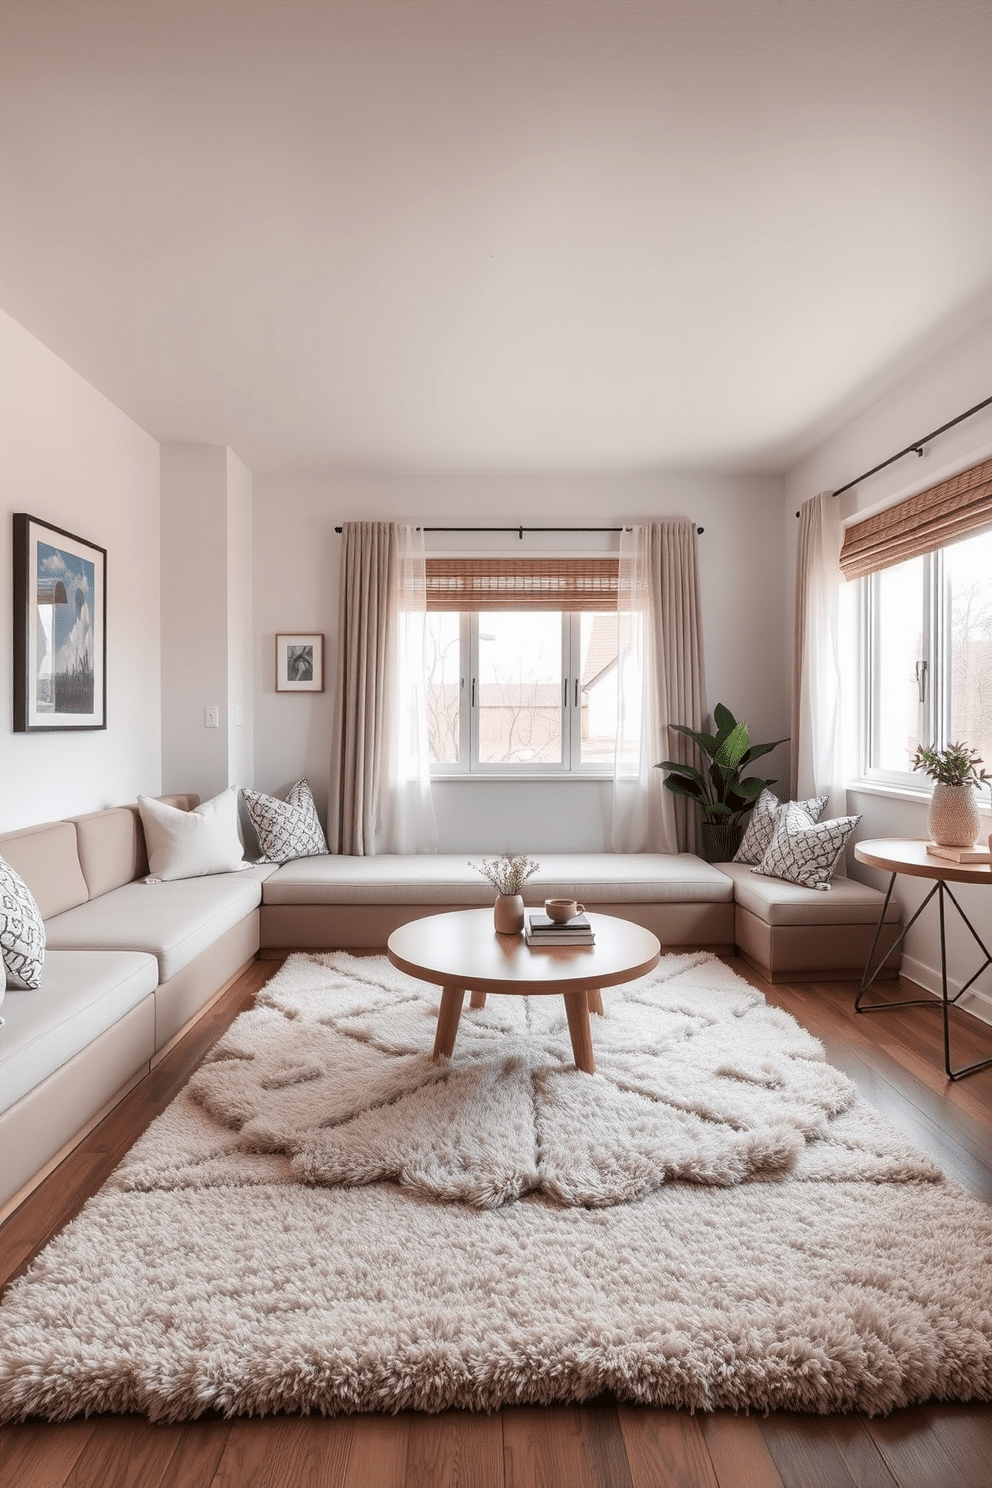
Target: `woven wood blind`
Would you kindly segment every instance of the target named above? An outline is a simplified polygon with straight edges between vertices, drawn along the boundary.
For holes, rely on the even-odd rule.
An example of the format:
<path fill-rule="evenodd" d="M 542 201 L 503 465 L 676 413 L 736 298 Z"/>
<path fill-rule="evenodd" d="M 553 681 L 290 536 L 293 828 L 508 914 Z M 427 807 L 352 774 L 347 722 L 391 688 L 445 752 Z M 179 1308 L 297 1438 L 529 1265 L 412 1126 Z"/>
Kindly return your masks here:
<path fill-rule="evenodd" d="M 616 611 L 618 602 L 618 558 L 515 559 L 499 558 L 464 559 L 428 558 L 426 562 L 427 610 L 458 611 L 505 610 Z"/>
<path fill-rule="evenodd" d="M 845 533 L 839 565 L 847 579 L 853 579 L 933 551 L 981 528 L 992 526 L 992 459 L 940 483 L 848 528 Z"/>

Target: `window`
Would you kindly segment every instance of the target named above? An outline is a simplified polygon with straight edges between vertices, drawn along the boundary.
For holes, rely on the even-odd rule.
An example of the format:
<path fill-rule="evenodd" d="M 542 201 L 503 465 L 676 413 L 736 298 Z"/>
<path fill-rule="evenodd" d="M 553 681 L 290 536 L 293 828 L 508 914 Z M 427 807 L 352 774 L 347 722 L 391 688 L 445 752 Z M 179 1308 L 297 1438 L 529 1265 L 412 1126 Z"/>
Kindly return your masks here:
<path fill-rule="evenodd" d="M 617 719 L 617 617 L 616 613 L 496 610 L 465 613 L 431 612 L 427 618 L 428 731 L 432 766 L 438 774 L 484 772 L 597 773 L 613 767 Z"/>
<path fill-rule="evenodd" d="M 992 530 L 986 530 L 866 576 L 864 583 L 865 684 L 865 775 L 898 783 L 920 783 L 911 771 L 911 759 L 919 743 L 942 747 L 959 739 L 969 743 L 992 767 Z"/>
<path fill-rule="evenodd" d="M 506 773 L 602 773 L 612 768 L 616 738 L 618 633 L 616 560 L 427 559 L 427 634 L 428 730 L 432 771 L 437 774 Z"/>

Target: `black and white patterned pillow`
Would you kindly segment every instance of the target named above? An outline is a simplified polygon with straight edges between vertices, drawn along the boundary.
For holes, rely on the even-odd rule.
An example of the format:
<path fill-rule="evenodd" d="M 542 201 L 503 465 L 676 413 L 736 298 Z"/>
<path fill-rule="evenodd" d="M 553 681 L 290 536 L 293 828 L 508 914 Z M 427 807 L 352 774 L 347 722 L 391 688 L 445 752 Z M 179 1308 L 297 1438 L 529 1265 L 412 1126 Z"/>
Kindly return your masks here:
<path fill-rule="evenodd" d="M 242 787 L 242 795 L 262 853 L 261 862 L 285 863 L 298 858 L 326 854 L 328 849 L 308 782 L 304 776 L 292 786 L 285 801 Z"/>
<path fill-rule="evenodd" d="M 847 841 L 860 820 L 860 816 L 852 816 L 814 823 L 799 803 L 787 803 L 777 811 L 772 840 L 760 863 L 751 871 L 821 891 L 829 891 L 832 872 Z"/>
<path fill-rule="evenodd" d="M 753 809 L 740 847 L 734 857 L 734 862 L 759 866 L 771 842 L 775 827 L 776 816 L 781 807 L 779 799 L 766 787 L 761 793 Z M 806 813 L 812 822 L 818 822 L 828 798 L 824 796 L 794 803 Z"/>
<path fill-rule="evenodd" d="M 35 899 L 19 874 L 0 857 L 0 951 L 10 984 L 37 989 L 41 984 L 45 952 L 45 927 Z"/>

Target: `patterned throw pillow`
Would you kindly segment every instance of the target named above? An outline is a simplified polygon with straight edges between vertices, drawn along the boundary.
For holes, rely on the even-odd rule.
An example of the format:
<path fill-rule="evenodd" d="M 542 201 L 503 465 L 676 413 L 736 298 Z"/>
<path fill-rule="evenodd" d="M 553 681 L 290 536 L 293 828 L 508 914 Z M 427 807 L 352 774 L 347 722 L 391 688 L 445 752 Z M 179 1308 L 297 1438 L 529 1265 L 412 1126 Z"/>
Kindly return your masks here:
<path fill-rule="evenodd" d="M 257 835 L 263 862 L 284 863 L 299 858 L 326 854 L 328 849 L 308 782 L 305 777 L 293 784 L 285 801 L 242 787 L 242 794 L 249 817 Z"/>
<path fill-rule="evenodd" d="M 45 928 L 37 903 L 21 877 L 6 861 L 0 858 L 0 950 L 10 984 L 37 989 L 41 983 L 45 951 Z"/>
<path fill-rule="evenodd" d="M 815 824 L 800 803 L 787 803 L 777 811 L 772 840 L 758 867 L 751 868 L 753 872 L 821 891 L 829 891 L 831 874 L 848 839 L 860 820 L 860 816 L 850 816 Z"/>
<path fill-rule="evenodd" d="M 755 865 L 759 865 L 772 840 L 777 813 L 781 807 L 778 798 L 766 787 L 761 793 L 753 809 L 740 847 L 734 857 L 733 862 Z M 807 814 L 812 822 L 818 822 L 828 798 L 824 796 L 794 803 Z"/>

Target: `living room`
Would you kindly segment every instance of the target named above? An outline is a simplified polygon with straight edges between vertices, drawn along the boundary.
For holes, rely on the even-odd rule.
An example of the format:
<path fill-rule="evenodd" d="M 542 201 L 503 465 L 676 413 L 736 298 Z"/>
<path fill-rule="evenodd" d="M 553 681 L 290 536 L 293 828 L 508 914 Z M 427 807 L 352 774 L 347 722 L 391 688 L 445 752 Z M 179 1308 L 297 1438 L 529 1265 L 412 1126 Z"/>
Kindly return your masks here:
<path fill-rule="evenodd" d="M 953 3 L 937 17 L 872 5 L 861 30 L 850 6 L 787 18 L 770 4 L 734 24 L 716 4 L 693 26 L 674 9 L 582 7 L 583 24 L 557 7 L 493 7 L 489 25 L 440 3 L 363 21 L 361 5 L 334 8 L 335 29 L 302 2 L 278 23 L 261 4 L 244 20 L 219 2 L 202 8 L 85 6 L 69 21 L 54 3 L 11 7 L 2 21 L 4 192 L 12 224 L 0 271 L 0 554 L 0 686 L 13 695 L 12 515 L 24 511 L 107 550 L 107 729 L 20 733 L 8 709 L 0 728 L 0 832 L 186 790 L 208 800 L 232 784 L 279 795 L 306 775 L 325 821 L 330 790 L 342 523 L 367 520 L 482 531 L 430 534 L 430 555 L 616 555 L 619 527 L 682 516 L 697 526 L 707 707 L 723 701 L 764 741 L 790 735 L 797 510 L 819 492 L 837 490 L 991 395 L 992 307 L 987 141 L 980 98 L 990 39 L 984 7 Z M 465 855 L 609 852 L 610 779 L 522 774 L 434 779 L 439 852 Z M 992 407 L 986 407 L 836 498 L 845 526 L 992 457 Z M 855 763 L 846 777 L 846 811 L 859 816 L 847 870 L 883 890 L 888 876 L 853 859 L 856 840 L 926 837 L 929 782 L 880 784 Z M 276 690 L 276 636 L 287 631 L 324 637 L 325 689 L 296 696 Z M 937 920 L 920 918 L 902 958 L 905 982 L 939 995 L 941 951 Z M 971 975 L 973 943 L 962 925 L 947 920 L 947 967 L 953 993 Z M 960 898 L 981 937 L 992 937 L 987 891 L 965 886 Z M 704 126 L 688 82 L 713 69 L 706 96 L 725 100 Z M 293 121 L 295 68 L 314 89 L 322 67 L 331 79 Z M 985 977 L 964 998 L 970 1012 L 992 1024 L 992 988 Z M 764 761 L 782 799 L 789 795 L 789 744 Z M 858 650 L 846 657 L 847 711 L 858 719 Z M 919 881 L 898 879 L 903 924 L 923 898 Z M 608 102 L 591 109 L 582 85 L 599 76 Z M 992 814 L 979 794 L 983 840 Z"/>

